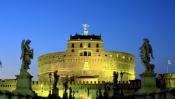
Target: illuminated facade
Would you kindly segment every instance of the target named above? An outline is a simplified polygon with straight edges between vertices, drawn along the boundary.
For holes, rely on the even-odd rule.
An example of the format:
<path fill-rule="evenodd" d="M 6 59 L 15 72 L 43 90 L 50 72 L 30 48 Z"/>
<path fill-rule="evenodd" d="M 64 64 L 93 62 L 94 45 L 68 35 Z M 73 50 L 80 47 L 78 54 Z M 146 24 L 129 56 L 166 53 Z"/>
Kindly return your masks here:
<path fill-rule="evenodd" d="M 75 77 L 75 80 L 79 82 L 83 82 L 96 83 L 99 81 L 103 81 L 112 82 L 113 74 L 114 71 L 118 72 L 119 76 L 119 80 L 127 81 L 130 80 L 134 80 L 135 78 L 135 60 L 134 56 L 128 53 L 115 51 L 106 51 L 104 48 L 102 37 L 99 35 L 93 35 L 95 34 L 90 35 L 88 32 L 87 26 L 85 23 L 84 28 L 84 32 L 82 35 L 80 34 L 71 35 L 69 40 L 67 42 L 67 50 L 64 52 L 58 52 L 46 54 L 39 57 L 38 62 L 38 70 L 39 68 L 38 75 L 39 81 L 47 81 L 48 79 L 48 74 L 53 72 L 57 70 L 60 77 L 62 79 L 67 76 L 70 77 Z"/>
<path fill-rule="evenodd" d="M 53 79 L 53 75 L 48 76 L 57 70 L 60 77 L 59 81 L 57 85 L 59 89 L 58 95 L 62 97 L 64 89 L 63 86 L 63 82 L 66 77 L 70 78 L 68 84 L 69 88 L 71 87 L 75 94 L 75 99 L 95 99 L 100 88 L 102 89 L 102 92 L 104 92 L 104 84 L 107 84 L 109 88 L 108 92 L 109 96 L 113 96 L 114 87 L 113 80 L 113 71 L 118 72 L 118 81 L 119 79 L 118 86 L 120 90 L 121 88 L 125 96 L 130 95 L 132 96 L 135 95 L 139 97 L 136 93 L 139 88 L 140 90 L 141 84 L 141 80 L 135 80 L 135 60 L 134 56 L 128 53 L 115 51 L 105 51 L 102 38 L 100 35 L 89 35 L 88 31 L 86 23 L 84 26 L 84 32 L 82 35 L 80 34 L 71 35 L 67 43 L 67 50 L 64 52 L 58 52 L 46 54 L 39 57 L 38 62 L 38 75 L 39 81 L 32 81 L 32 89 L 36 92 L 38 96 L 47 97 L 52 89 Z M 175 73 L 168 73 L 164 74 L 159 74 L 157 81 L 157 86 L 165 92 L 166 92 L 167 96 L 174 95 L 175 90 L 168 90 L 175 88 Z M 16 89 L 17 79 L 9 79 L 1 80 L 0 78 L 0 97 L 7 97 L 5 99 L 10 99 L 11 95 L 14 95 L 15 98 L 17 94 L 10 94 Z M 160 97 L 164 97 L 155 99 L 164 99 L 165 93 L 159 92 Z M 71 78 L 73 78 L 73 82 L 69 82 Z M 175 99 L 173 98 L 166 98 L 169 99 Z M 70 89 L 68 92 L 70 95 Z M 142 97 L 137 99 L 143 99 Z M 143 96 L 146 97 L 148 96 Z M 154 98 L 149 98 L 152 99 Z"/>
<path fill-rule="evenodd" d="M 165 74 L 160 74 L 158 75 L 158 79 L 160 82 L 159 86 L 160 85 L 164 85 L 165 86 L 161 86 L 159 87 L 166 88 L 175 88 L 175 73 L 163 73 Z"/>
<path fill-rule="evenodd" d="M 104 82 L 108 82 L 111 89 L 112 89 L 113 83 L 112 85 L 113 79 L 113 71 L 118 72 L 119 77 L 118 78 L 119 82 L 120 80 L 121 86 L 126 86 L 125 90 L 127 90 L 127 92 L 131 92 L 136 89 L 138 89 L 140 85 L 138 81 L 138 83 L 132 83 L 135 78 L 135 60 L 134 56 L 128 53 L 115 51 L 106 51 L 104 48 L 102 37 L 99 35 L 90 34 L 88 33 L 88 29 L 84 27 L 84 32 L 81 36 L 80 34 L 71 35 L 69 40 L 67 42 L 67 50 L 64 52 L 56 52 L 43 55 L 40 56 L 38 60 L 38 81 L 32 81 L 32 89 L 36 92 L 38 96 L 42 96 L 47 97 L 49 93 L 49 92 L 52 88 L 53 79 L 53 75 L 49 79 L 49 73 L 54 74 L 52 73 L 57 70 L 60 77 L 57 87 L 59 88 L 59 95 L 62 96 L 63 94 L 63 89 L 64 89 L 62 84 L 65 77 L 72 78 L 70 77 L 74 78 L 74 82 L 71 84 L 69 81 L 69 87 L 71 87 L 76 93 L 75 92 L 75 97 L 81 98 L 87 96 L 87 89 L 90 89 L 89 96 L 91 99 L 95 99 L 98 88 L 103 88 Z M 0 91 L 7 91 L 11 92 L 16 89 L 16 79 L 7 79 L 5 80 L 0 80 Z M 112 96 L 112 90 L 110 90 L 108 95 Z"/>

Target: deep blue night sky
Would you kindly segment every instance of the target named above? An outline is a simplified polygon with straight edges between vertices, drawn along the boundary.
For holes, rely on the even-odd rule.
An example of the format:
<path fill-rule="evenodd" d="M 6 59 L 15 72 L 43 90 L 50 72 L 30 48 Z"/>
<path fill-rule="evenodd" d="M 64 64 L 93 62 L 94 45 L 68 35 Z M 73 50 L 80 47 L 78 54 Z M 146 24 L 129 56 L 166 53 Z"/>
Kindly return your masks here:
<path fill-rule="evenodd" d="M 19 74 L 20 64 L 20 51 L 21 53 L 20 45 L 23 39 L 32 39 L 31 47 L 34 48 L 35 55 L 30 68 L 30 73 L 37 78 L 37 59 L 40 55 L 51 52 L 62 51 L 66 51 L 66 44 L 68 39 L 71 34 L 82 33 L 82 24 L 86 23 L 90 25 L 90 32 L 93 33 L 102 35 L 104 41 L 104 45 L 107 50 L 114 50 L 127 52 L 135 55 L 136 59 L 136 74 L 138 78 L 138 75 L 143 72 L 143 66 L 140 61 L 139 54 L 139 48 L 143 42 L 142 38 L 146 37 L 149 38 L 153 48 L 155 58 L 152 62 L 156 65 L 156 72 L 161 73 L 166 73 L 167 60 L 169 59 L 173 62 L 169 67 L 169 72 L 175 72 L 175 55 L 175 45 L 174 47 L 175 39 L 175 0 L 63 0 L 20 0 L 5 0 L 0 2 L 0 59 L 3 65 L 0 71 L 0 79 L 15 78 L 15 74 Z"/>

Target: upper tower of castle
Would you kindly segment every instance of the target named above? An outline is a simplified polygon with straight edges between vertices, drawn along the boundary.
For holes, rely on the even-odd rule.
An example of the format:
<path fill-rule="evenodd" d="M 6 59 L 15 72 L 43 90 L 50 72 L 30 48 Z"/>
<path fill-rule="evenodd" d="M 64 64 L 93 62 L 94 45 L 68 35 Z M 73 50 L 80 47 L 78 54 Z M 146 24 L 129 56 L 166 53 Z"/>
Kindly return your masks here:
<path fill-rule="evenodd" d="M 71 35 L 69 40 L 68 41 L 67 47 L 67 51 L 75 55 L 82 56 L 90 56 L 95 55 L 95 56 L 99 53 L 104 51 L 103 45 L 103 41 L 101 37 L 101 35 L 90 34 L 89 31 L 89 26 L 90 25 L 86 24 L 81 25 L 83 26 L 83 32 L 84 33 L 80 34 Z"/>

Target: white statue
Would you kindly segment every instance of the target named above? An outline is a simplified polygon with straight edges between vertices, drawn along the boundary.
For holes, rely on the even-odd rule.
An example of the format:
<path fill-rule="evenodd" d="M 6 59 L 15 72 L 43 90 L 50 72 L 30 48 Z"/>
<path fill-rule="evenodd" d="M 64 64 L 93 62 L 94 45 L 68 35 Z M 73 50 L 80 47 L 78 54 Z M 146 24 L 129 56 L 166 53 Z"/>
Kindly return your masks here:
<path fill-rule="evenodd" d="M 87 24 L 81 24 L 83 25 L 84 35 L 88 35 L 88 31 L 89 25 Z"/>

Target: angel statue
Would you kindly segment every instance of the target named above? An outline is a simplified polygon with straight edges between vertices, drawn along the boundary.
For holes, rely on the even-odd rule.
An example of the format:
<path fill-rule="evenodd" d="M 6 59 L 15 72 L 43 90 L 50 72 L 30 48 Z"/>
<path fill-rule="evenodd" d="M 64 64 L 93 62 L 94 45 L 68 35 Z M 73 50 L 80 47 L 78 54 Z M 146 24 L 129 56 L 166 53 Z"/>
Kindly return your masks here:
<path fill-rule="evenodd" d="M 21 44 L 21 51 L 22 51 L 20 59 L 22 60 L 22 65 L 23 67 L 21 68 L 28 69 L 29 69 L 29 65 L 31 64 L 31 59 L 33 59 L 33 49 L 31 49 L 29 45 L 31 42 L 30 40 L 23 40 Z"/>
<path fill-rule="evenodd" d="M 153 59 L 154 58 L 153 55 L 152 46 L 150 44 L 148 39 L 146 38 L 142 39 L 144 40 L 144 42 L 140 48 L 140 55 L 142 62 L 146 67 L 146 71 L 152 71 L 154 67 L 153 64 L 150 64 L 151 58 Z"/>
<path fill-rule="evenodd" d="M 53 89 L 56 89 L 57 88 L 57 84 L 59 79 L 59 75 L 56 73 L 59 71 L 55 71 L 54 74 L 54 80 L 53 85 Z"/>

